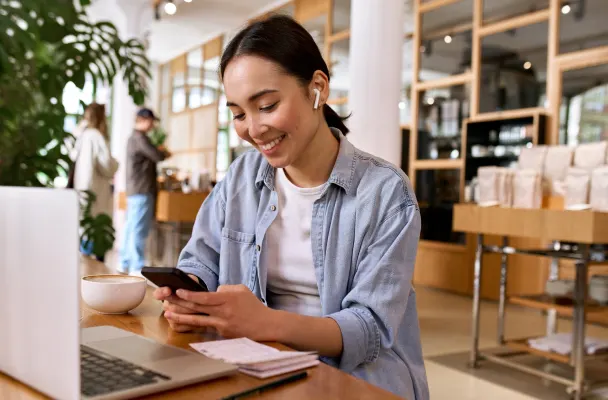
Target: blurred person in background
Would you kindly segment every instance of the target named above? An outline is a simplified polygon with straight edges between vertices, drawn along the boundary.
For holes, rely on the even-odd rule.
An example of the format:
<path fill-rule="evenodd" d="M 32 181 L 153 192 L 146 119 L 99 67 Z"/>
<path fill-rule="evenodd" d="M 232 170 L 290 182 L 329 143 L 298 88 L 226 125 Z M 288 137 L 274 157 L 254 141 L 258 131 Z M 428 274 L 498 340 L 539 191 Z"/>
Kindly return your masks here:
<path fill-rule="evenodd" d="M 145 246 L 154 214 L 157 191 L 157 163 L 170 157 L 170 152 L 162 146 L 155 147 L 148 136 L 153 129 L 158 119 L 150 109 L 142 108 L 137 112 L 134 132 L 128 140 L 127 149 L 126 181 L 127 201 L 127 212 L 125 226 L 120 254 L 120 261 L 117 272 L 132 275 L 141 275 L 141 270 L 145 265 Z"/>
<path fill-rule="evenodd" d="M 73 188 L 79 191 L 91 191 L 96 198 L 91 207 L 91 217 L 104 213 L 112 217 L 112 209 L 113 201 L 111 185 L 111 181 L 118 168 L 118 162 L 112 156 L 110 151 L 105 110 L 105 105 L 93 103 L 86 108 L 83 121 L 78 125 L 74 135 L 76 140 L 70 156 L 74 163 Z M 92 242 L 81 249 L 84 254 L 91 255 Z M 96 257 L 103 262 L 104 256 Z"/>

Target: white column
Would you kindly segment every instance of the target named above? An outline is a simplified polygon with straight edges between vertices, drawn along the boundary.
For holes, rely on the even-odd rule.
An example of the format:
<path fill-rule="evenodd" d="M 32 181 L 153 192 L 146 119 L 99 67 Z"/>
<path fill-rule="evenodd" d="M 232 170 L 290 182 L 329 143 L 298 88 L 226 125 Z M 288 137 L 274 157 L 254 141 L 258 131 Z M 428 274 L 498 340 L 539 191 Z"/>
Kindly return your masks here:
<path fill-rule="evenodd" d="M 138 108 L 134 103 L 128 92 L 128 87 L 123 78 L 122 74 L 118 74 L 113 81 L 112 88 L 111 153 L 119 161 L 119 168 L 114 178 L 114 209 L 113 222 L 117 233 L 114 245 L 118 250 L 122 239 L 125 212 L 118 209 L 118 193 L 126 191 L 126 144 L 134 128 L 135 115 Z M 105 20 L 112 22 L 116 27 L 120 36 L 124 40 L 135 38 L 143 40 L 147 30 L 153 21 L 152 1 L 147 0 L 97 0 L 88 10 L 89 17 L 94 21 Z M 150 82 L 151 86 L 156 83 Z"/>
<path fill-rule="evenodd" d="M 399 119 L 399 105 L 402 82 L 401 75 L 404 34 L 404 0 L 384 0 L 380 2 L 372 0 L 351 0 L 351 17 L 350 58 L 349 62 L 350 74 L 349 111 L 353 112 L 348 124 L 350 129 L 349 140 L 360 149 L 382 158 L 398 166 L 401 161 L 402 138 Z"/>
<path fill-rule="evenodd" d="M 115 195 L 126 190 L 126 144 L 134 128 L 135 115 L 138 109 L 129 94 L 127 85 L 121 73 L 114 79 L 113 88 L 112 129 L 112 153 L 119 163 L 119 169 L 115 177 Z M 120 35 L 123 40 L 134 38 L 143 40 L 145 36 L 145 31 L 153 21 L 153 10 L 150 2 L 145 0 L 116 1 L 116 7 L 120 12 L 113 21 L 118 29 Z M 149 82 L 153 86 L 155 82 Z"/>

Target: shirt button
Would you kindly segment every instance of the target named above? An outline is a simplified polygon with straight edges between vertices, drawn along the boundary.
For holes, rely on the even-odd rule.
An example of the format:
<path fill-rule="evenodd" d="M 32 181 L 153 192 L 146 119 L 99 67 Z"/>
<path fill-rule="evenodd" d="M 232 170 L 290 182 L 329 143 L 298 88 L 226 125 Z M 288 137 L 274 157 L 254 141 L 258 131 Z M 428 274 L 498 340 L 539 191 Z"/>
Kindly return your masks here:
<path fill-rule="evenodd" d="M 262 246 L 258 245 L 257 244 L 256 249 L 259 253 L 261 251 L 261 247 Z"/>
<path fill-rule="evenodd" d="M 272 205 L 270 208 L 271 211 L 276 211 L 276 209 L 277 209 L 275 205 Z"/>

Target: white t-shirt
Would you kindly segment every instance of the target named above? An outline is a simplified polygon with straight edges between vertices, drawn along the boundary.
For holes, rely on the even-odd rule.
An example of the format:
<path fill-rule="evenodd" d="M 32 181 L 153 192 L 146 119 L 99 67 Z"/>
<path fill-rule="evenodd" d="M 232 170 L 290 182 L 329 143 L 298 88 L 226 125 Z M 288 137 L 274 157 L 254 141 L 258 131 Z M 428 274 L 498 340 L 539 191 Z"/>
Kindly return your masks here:
<path fill-rule="evenodd" d="M 321 316 L 322 312 L 312 255 L 311 236 L 311 228 L 313 204 L 321 195 L 325 188 L 326 184 L 313 188 L 301 188 L 294 185 L 287 177 L 283 169 L 277 169 L 275 180 L 275 187 L 278 197 L 278 214 L 267 231 L 265 238 L 266 247 L 261 260 L 267 271 L 267 301 L 269 306 L 273 308 L 310 316 Z"/>

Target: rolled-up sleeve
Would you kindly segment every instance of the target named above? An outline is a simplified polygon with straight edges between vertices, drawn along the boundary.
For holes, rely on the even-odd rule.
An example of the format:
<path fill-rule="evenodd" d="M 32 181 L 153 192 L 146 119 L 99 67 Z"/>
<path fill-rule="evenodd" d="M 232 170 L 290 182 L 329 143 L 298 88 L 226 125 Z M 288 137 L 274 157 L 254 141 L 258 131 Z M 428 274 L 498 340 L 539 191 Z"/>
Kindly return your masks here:
<path fill-rule="evenodd" d="M 202 205 L 198 213 L 194 224 L 192 236 L 180 254 L 177 268 L 189 274 L 192 274 L 204 281 L 209 291 L 216 291 L 218 286 L 219 266 L 219 260 L 221 241 L 221 232 L 224 225 L 226 209 L 224 187 L 223 182 L 219 182 L 205 200 Z"/>
<path fill-rule="evenodd" d="M 392 347 L 406 310 L 408 297 L 412 288 L 411 284 L 420 232 L 421 223 L 419 210 L 415 202 L 405 201 L 387 212 L 372 236 L 357 265 L 351 289 L 342 301 L 342 310 L 327 316 L 337 322 L 341 330 L 343 343 L 343 349 L 340 359 L 330 360 L 341 369 L 350 372 L 362 364 L 374 362 L 382 349 L 387 349 Z"/>

